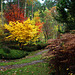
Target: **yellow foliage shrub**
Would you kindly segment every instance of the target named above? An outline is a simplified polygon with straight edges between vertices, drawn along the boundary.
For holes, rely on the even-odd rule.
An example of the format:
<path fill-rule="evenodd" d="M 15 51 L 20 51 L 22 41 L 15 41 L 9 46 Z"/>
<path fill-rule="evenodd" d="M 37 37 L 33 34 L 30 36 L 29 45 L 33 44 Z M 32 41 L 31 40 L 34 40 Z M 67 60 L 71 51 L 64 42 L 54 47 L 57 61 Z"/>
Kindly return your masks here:
<path fill-rule="evenodd" d="M 28 20 L 25 21 L 21 23 L 18 21 L 14 22 L 10 21 L 8 25 L 7 24 L 3 25 L 5 26 L 5 30 L 6 28 L 10 33 L 10 34 L 7 38 L 6 36 L 6 40 L 14 40 L 25 43 L 25 45 L 31 41 L 34 42 L 37 40 L 38 40 L 39 35 L 37 35 L 39 27 L 35 25 L 35 21 L 33 20 L 28 19 Z"/>

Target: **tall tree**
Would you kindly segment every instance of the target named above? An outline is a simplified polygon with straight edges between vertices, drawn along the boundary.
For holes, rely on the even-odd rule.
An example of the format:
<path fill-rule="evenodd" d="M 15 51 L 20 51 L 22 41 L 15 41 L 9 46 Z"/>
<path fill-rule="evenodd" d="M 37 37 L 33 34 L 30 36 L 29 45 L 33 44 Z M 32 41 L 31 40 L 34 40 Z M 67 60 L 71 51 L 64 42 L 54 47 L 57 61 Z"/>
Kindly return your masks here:
<path fill-rule="evenodd" d="M 45 0 L 44 4 L 43 5 L 49 9 L 57 4 L 55 4 L 56 2 L 52 0 Z"/>
<path fill-rule="evenodd" d="M 24 17 L 27 17 L 29 14 L 32 13 L 32 17 L 33 17 L 33 12 L 35 11 L 33 10 L 36 3 L 37 3 L 37 0 L 19 0 L 19 5 L 21 7 L 24 9 Z M 16 1 L 16 0 L 13 0 Z M 31 11 L 31 12 L 30 11 Z M 30 13 L 29 12 L 30 12 Z"/>
<path fill-rule="evenodd" d="M 41 12 L 41 4 L 38 0 L 36 3 L 35 1 L 35 5 L 33 9 L 34 9 L 33 12 L 40 10 Z"/>
<path fill-rule="evenodd" d="M 66 24 L 66 31 L 73 30 L 75 29 L 75 0 L 62 0 L 58 2 L 57 6 L 57 10 L 59 15 L 56 16 L 56 20 L 58 21 Z"/>
<path fill-rule="evenodd" d="M 2 21 L 2 25 L 4 25 L 3 18 L 3 2 L 2 4 L 3 0 L 1 0 L 1 15 Z"/>
<path fill-rule="evenodd" d="M 26 15 L 27 3 L 28 0 L 19 0 L 20 4 L 20 7 L 24 8 L 24 17 L 26 17 Z"/>
<path fill-rule="evenodd" d="M 18 9 L 19 7 L 19 0 L 18 1 Z"/>
<path fill-rule="evenodd" d="M 24 17 L 26 17 L 26 10 L 27 0 L 25 0 L 25 8 L 24 13 Z"/>
<path fill-rule="evenodd" d="M 38 0 L 31 0 L 32 8 L 32 19 L 33 17 L 33 7 L 35 6 L 35 2 Z"/>
<path fill-rule="evenodd" d="M 1 10 L 1 0 L 0 1 L 0 12 Z"/>

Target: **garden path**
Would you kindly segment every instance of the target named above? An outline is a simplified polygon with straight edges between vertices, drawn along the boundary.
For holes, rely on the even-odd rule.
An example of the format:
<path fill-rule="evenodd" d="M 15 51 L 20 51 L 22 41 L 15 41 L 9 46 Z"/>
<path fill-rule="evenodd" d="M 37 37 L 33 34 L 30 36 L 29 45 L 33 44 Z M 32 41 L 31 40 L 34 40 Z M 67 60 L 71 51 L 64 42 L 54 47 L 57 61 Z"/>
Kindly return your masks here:
<path fill-rule="evenodd" d="M 29 65 L 36 64 L 42 62 L 46 62 L 43 60 L 35 60 L 37 61 L 33 61 L 29 63 L 16 64 L 12 65 L 0 66 L 0 70 L 4 70 L 17 68 L 23 67 L 27 65 Z M 27 57 L 27 58 L 31 58 L 36 56 L 39 55 L 40 55 L 44 52 L 48 51 L 50 49 L 45 49 L 37 53 L 32 56 Z M 9 61 L 4 61 L 7 62 L 11 62 Z M 0 62 L 2 62 L 1 59 Z M 16 61 L 15 60 L 15 62 L 16 62 Z"/>

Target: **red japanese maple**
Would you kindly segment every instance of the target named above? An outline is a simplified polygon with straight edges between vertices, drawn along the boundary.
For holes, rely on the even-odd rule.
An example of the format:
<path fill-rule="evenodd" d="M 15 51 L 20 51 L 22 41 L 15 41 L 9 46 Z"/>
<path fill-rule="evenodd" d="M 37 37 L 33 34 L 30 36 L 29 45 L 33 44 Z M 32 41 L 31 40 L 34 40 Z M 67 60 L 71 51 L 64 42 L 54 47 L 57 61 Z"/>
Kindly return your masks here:
<path fill-rule="evenodd" d="M 39 22 L 36 22 L 35 25 L 38 26 L 39 26 L 39 30 L 37 31 L 42 32 L 43 23 Z"/>
<path fill-rule="evenodd" d="M 17 4 L 15 5 L 11 4 L 11 6 L 6 8 L 9 10 L 7 12 L 5 9 L 4 14 L 5 17 L 8 23 L 10 21 L 15 21 L 19 20 L 21 22 L 27 19 L 27 18 L 28 17 L 24 18 L 24 9 L 20 8 L 19 9 Z"/>

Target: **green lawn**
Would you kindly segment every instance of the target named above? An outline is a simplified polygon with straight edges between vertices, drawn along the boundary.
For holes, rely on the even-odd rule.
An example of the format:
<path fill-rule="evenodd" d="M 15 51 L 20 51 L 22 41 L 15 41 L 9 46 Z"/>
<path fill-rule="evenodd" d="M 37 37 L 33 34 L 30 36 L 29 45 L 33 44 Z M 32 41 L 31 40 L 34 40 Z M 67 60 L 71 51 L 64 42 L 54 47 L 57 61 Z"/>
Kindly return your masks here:
<path fill-rule="evenodd" d="M 1 61 L 0 66 L 9 65 L 20 64 L 24 63 L 28 63 L 36 60 L 40 60 L 41 56 L 42 55 L 40 55 L 30 58 L 26 58 L 15 61 L 17 62 L 12 61 L 7 63 L 8 62 L 2 62 Z"/>
<path fill-rule="evenodd" d="M 28 65 L 24 67 L 13 69 L 9 69 L 5 71 L 3 70 L 0 71 L 0 75 L 49 75 L 48 71 L 49 73 L 48 63 L 44 62 L 43 63 L 39 63 L 31 65 Z M 0 62 L 0 66 L 11 65 L 17 64 L 28 63 L 36 60 L 40 60 L 42 56 L 43 55 L 38 55 L 30 58 L 26 58 L 32 56 L 41 51 L 43 50 L 37 50 L 39 51 L 34 51 L 30 53 L 29 54 L 28 56 L 20 59 L 13 60 L 10 62 Z M 44 52 L 43 51 L 43 53 L 44 53 Z M 16 61 L 16 62 L 15 63 L 15 61 Z"/>
<path fill-rule="evenodd" d="M 40 60 L 42 56 L 41 55 L 37 55 L 37 56 L 29 58 L 26 58 L 26 57 L 21 59 L 16 59 L 16 63 L 13 59 L 12 61 L 7 63 L 8 62 L 0 62 L 0 66 L 9 65 L 20 64 L 24 63 L 28 63 L 36 60 Z M 27 57 L 33 56 L 34 55 L 37 53 L 41 51 L 42 50 L 38 50 L 38 51 L 31 52 Z M 43 51 L 43 53 L 44 53 L 44 52 Z"/>
<path fill-rule="evenodd" d="M 0 71 L 0 75 L 49 75 L 49 72 L 48 63 L 37 63 L 39 64 L 30 65 L 20 68 L 13 69 L 9 69 L 5 71 Z"/>

